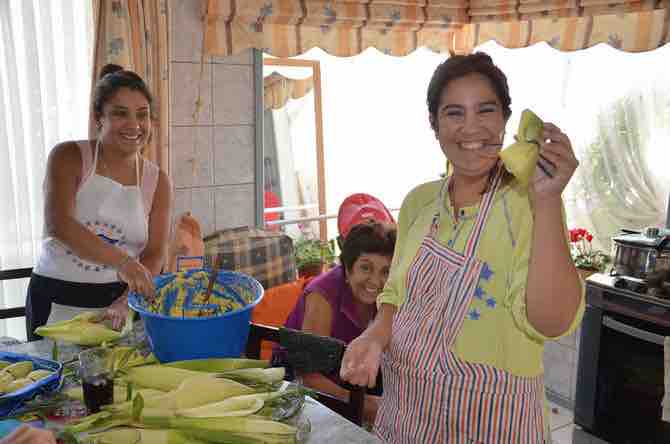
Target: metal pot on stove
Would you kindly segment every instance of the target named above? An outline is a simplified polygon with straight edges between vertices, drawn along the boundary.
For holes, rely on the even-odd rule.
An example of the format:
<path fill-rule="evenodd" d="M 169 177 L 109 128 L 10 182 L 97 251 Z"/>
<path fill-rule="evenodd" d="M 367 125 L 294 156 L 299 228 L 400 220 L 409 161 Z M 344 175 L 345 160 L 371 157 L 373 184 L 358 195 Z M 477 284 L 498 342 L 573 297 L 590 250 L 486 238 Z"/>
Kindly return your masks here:
<path fill-rule="evenodd" d="M 616 275 L 632 277 L 645 280 L 649 286 L 661 286 L 663 282 L 670 281 L 670 229 L 649 228 L 642 232 L 636 232 L 628 230 L 622 230 L 623 234 L 613 237 L 614 249 L 613 271 Z"/>

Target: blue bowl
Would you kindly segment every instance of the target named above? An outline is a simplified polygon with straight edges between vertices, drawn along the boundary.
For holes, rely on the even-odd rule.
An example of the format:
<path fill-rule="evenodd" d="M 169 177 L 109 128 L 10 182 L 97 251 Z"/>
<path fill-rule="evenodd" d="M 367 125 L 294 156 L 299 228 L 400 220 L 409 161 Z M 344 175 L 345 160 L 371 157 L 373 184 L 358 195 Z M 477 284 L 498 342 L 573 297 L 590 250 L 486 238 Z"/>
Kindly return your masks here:
<path fill-rule="evenodd" d="M 19 413 L 24 403 L 38 395 L 56 391 L 60 388 L 62 371 L 62 364 L 58 362 L 28 355 L 19 354 L 8 352 L 0 351 L 0 360 L 8 361 L 13 363 L 23 361 L 32 361 L 34 370 L 41 369 L 51 370 L 54 373 L 36 382 L 11 393 L 0 396 L 0 417 L 6 417 Z"/>
<path fill-rule="evenodd" d="M 241 273 L 224 270 L 220 270 L 217 276 L 217 282 L 224 287 L 233 289 L 242 287 L 253 292 L 254 296 L 252 301 L 243 308 L 212 316 L 184 318 L 155 313 L 149 310 L 145 298 L 132 292 L 129 294 L 128 303 L 131 309 L 139 313 L 152 346 L 153 353 L 161 363 L 183 360 L 211 358 L 239 357 L 245 349 L 250 327 L 250 321 L 253 307 L 262 300 L 264 289 L 256 279 Z M 156 277 L 154 281 L 157 291 L 174 278 L 175 273 L 167 273 Z M 205 271 L 209 273 L 210 269 L 201 269 L 192 271 Z"/>

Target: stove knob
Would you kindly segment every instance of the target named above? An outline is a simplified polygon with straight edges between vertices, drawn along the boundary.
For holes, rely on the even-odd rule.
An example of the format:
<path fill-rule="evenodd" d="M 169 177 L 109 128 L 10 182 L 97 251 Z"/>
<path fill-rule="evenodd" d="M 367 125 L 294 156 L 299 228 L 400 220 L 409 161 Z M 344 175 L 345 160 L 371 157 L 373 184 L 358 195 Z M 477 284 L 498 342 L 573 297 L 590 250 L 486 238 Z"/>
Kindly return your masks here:
<path fill-rule="evenodd" d="M 660 232 L 659 228 L 655 227 L 650 227 L 645 230 L 645 236 L 648 238 L 655 238 L 659 237 L 660 233 Z"/>

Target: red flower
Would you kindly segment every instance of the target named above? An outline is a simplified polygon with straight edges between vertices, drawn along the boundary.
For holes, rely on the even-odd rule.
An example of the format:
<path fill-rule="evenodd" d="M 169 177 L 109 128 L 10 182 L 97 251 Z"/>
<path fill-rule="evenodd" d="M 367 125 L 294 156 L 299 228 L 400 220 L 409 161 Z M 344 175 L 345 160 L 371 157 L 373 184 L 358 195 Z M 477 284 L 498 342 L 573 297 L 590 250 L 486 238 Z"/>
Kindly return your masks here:
<path fill-rule="evenodd" d="M 570 231 L 569 229 L 570 241 L 572 243 L 574 243 L 578 241 L 577 232 L 575 229 L 571 229 Z"/>
<path fill-rule="evenodd" d="M 593 240 L 593 236 L 591 234 L 587 234 L 586 238 L 588 242 L 591 242 Z"/>

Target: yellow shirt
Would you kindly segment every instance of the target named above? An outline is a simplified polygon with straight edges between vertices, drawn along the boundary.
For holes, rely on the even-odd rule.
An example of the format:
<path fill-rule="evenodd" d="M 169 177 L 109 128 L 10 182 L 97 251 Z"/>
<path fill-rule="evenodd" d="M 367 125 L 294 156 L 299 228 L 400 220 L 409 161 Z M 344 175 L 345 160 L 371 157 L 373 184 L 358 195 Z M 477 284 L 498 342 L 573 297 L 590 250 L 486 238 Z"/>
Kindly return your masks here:
<path fill-rule="evenodd" d="M 498 189 L 476 253 L 493 273 L 488 281 L 481 279 L 477 293 L 472 301 L 460 332 L 456 339 L 453 351 L 462 360 L 490 365 L 507 371 L 517 376 L 532 377 L 543 373 L 543 342 L 548 339 L 532 326 L 527 317 L 525 296 L 533 228 L 533 218 L 527 191 L 515 181 Z M 418 186 L 408 194 L 400 210 L 396 246 L 391 271 L 386 286 L 378 298 L 378 304 L 387 303 L 400 306 L 406 297 L 406 279 L 408 270 L 424 237 L 428 234 L 433 217 L 440 207 L 439 197 L 441 180 Z M 476 220 L 479 206 L 461 208 L 458 221 L 454 224 L 453 209 L 445 192 L 446 210 L 442 210 L 437 237 L 439 242 L 460 253 L 464 252 L 465 244 Z M 584 291 L 579 308 L 570 328 L 564 335 L 570 334 L 579 323 L 584 311 Z"/>

